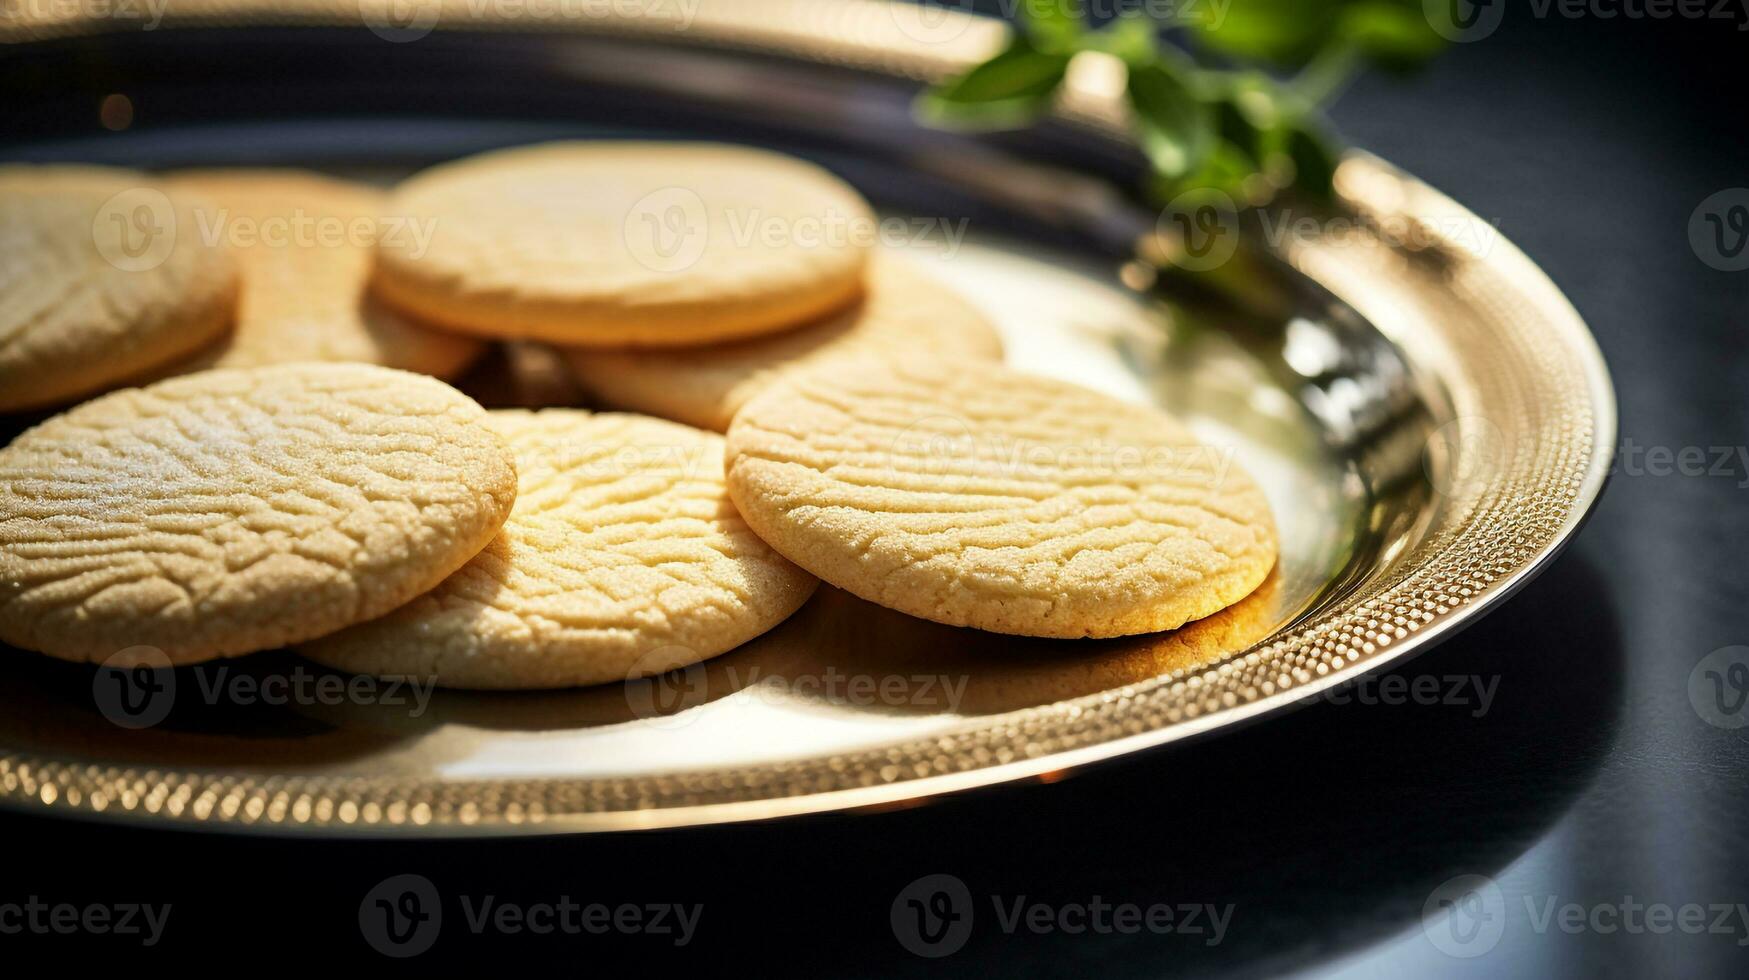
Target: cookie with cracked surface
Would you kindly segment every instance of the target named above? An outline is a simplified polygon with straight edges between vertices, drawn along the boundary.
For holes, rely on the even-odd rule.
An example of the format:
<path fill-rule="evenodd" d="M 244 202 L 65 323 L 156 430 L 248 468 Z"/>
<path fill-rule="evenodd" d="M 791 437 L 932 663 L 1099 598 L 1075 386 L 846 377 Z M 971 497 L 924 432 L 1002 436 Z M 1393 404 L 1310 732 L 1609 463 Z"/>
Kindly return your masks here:
<path fill-rule="evenodd" d="M 731 145 L 625 142 L 563 142 L 494 152 L 434 167 L 407 180 L 391 195 L 390 212 L 436 223 L 428 249 L 418 255 L 407 242 L 382 242 L 374 288 L 390 303 L 439 326 L 493 339 L 530 339 L 577 346 L 674 346 L 729 341 L 783 330 L 849 305 L 861 292 L 872 214 L 856 190 L 818 166 L 769 151 Z"/>
<path fill-rule="evenodd" d="M 949 363 L 1002 359 L 1002 342 L 994 327 L 974 306 L 906 258 L 878 253 L 872 262 L 864 298 L 849 309 L 812 324 L 764 338 L 686 349 L 605 351 L 573 349 L 564 352 L 574 374 L 592 393 L 613 407 L 645 412 L 704 428 L 725 432 L 735 413 L 747 400 L 785 374 L 816 367 L 841 357 L 874 354 L 928 355 Z"/>
<path fill-rule="evenodd" d="M 727 435 L 729 491 L 750 526 L 782 553 L 826 582 L 888 608 L 937 622 L 1012 634 L 1062 638 L 1122 636 L 1171 629 L 1235 603 L 1262 583 L 1277 557 L 1274 525 L 1265 495 L 1222 449 L 1201 444 L 1175 420 L 1153 408 L 1133 405 L 1075 385 L 983 363 L 949 365 L 903 360 L 840 363 L 789 378 L 751 400 L 736 417 Z"/>
<path fill-rule="evenodd" d="M 128 383 L 211 344 L 231 327 L 238 270 L 229 250 L 198 235 L 197 212 L 205 203 L 142 173 L 100 167 L 0 165 L 0 320 L 0 412 L 51 407 Z"/>
<path fill-rule="evenodd" d="M 434 378 L 372 366 L 335 363 L 211 371 L 112 393 L 47 420 L 0 451 L 0 640 L 68 660 L 103 661 L 134 646 L 156 648 L 177 665 L 298 643 L 386 613 L 439 583 L 488 544 L 509 515 L 517 492 L 513 454 L 476 403 Z"/>
<path fill-rule="evenodd" d="M 170 185 L 197 193 L 217 209 L 206 223 L 225 231 L 238 256 L 241 284 L 234 329 L 224 340 L 176 366 L 183 372 L 311 361 L 369 363 L 447 378 L 455 377 L 486 349 L 482 341 L 426 328 L 384 305 L 368 293 L 377 240 L 405 237 L 416 250 L 429 238 L 430 228 L 386 212 L 386 194 L 369 186 L 297 170 L 189 170 L 170 175 Z"/>
<path fill-rule="evenodd" d="M 440 686 L 482 689 L 558 688 L 628 680 L 695 663 L 732 649 L 783 621 L 809 598 L 818 581 L 779 555 L 747 527 L 728 498 L 722 476 L 723 440 L 718 435 L 643 416 L 552 409 L 493 411 L 491 423 L 516 450 L 520 481 L 518 503 L 504 529 L 477 557 L 429 593 L 386 616 L 300 647 L 300 652 L 322 664 L 358 673 L 434 679 Z"/>

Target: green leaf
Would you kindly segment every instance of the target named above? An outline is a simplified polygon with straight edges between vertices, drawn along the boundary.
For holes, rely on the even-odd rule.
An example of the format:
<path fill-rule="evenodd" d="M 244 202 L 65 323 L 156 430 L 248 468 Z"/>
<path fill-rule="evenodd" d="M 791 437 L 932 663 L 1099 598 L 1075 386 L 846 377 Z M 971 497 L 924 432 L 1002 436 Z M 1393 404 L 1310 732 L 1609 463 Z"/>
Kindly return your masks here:
<path fill-rule="evenodd" d="M 1254 162 L 1237 147 L 1224 141 L 1219 141 L 1198 170 L 1182 179 L 1179 184 L 1179 193 L 1197 190 L 1218 190 L 1236 200 L 1241 200 L 1245 197 L 1243 186 L 1246 180 L 1257 172 Z"/>
<path fill-rule="evenodd" d="M 1285 67 L 1301 67 L 1332 45 L 1352 44 L 1374 62 L 1392 68 L 1416 67 L 1440 51 L 1445 43 L 1428 20 L 1420 0 L 1232 0 L 1224 16 L 1213 16 L 1198 26 L 1198 34 L 1208 49 L 1242 60 L 1270 62 Z"/>
<path fill-rule="evenodd" d="M 1318 107 L 1336 96 L 1364 61 L 1404 68 L 1431 58 L 1444 44 L 1421 13 L 1422 0 L 1217 0 L 1203 15 L 1164 21 L 1131 13 L 1096 31 L 1085 22 L 1085 0 L 1018 0 L 1022 26 L 1006 50 L 958 77 L 926 91 L 918 100 L 916 110 L 925 123 L 948 127 L 996 129 L 1028 126 L 1049 110 L 1074 54 L 1087 49 L 1120 58 L 1128 69 L 1127 91 L 1136 139 L 1151 164 L 1150 186 L 1156 194 L 1173 195 L 1202 189 L 1224 192 L 1246 207 L 1260 204 L 1291 183 L 1305 197 L 1329 200 L 1341 147 L 1329 137 Z M 1161 30 L 1191 26 L 1204 50 L 1245 62 L 1271 62 L 1297 69 L 1286 83 L 1258 68 L 1242 63 L 1239 70 L 1206 70 L 1181 48 L 1159 42 Z"/>
<path fill-rule="evenodd" d="M 1150 182 L 1150 189 L 1157 203 L 1163 204 L 1181 199 L 1185 195 L 1224 195 L 1236 208 L 1247 199 L 1246 182 L 1256 174 L 1255 165 L 1236 147 L 1223 141 L 1216 141 L 1203 163 L 1196 171 L 1175 179 L 1168 179 L 1156 174 Z"/>
<path fill-rule="evenodd" d="M 1144 64 L 1159 57 L 1158 35 L 1160 27 L 1150 16 L 1126 13 L 1105 28 L 1088 36 L 1085 40 L 1087 46 L 1112 55 L 1130 65 Z"/>
<path fill-rule="evenodd" d="M 1019 36 L 1009 48 L 962 75 L 924 92 L 917 101 L 916 112 L 928 124 L 955 128 L 998 129 L 1022 127 L 1034 121 L 1049 108 L 1054 94 L 1064 79 L 1070 54 L 1039 51 Z"/>
<path fill-rule="evenodd" d="M 1178 178 L 1197 169 L 1208 155 L 1214 140 L 1214 123 L 1210 110 L 1182 73 L 1161 62 L 1130 66 L 1127 93 L 1136 118 L 1137 136 L 1156 173 L 1167 179 Z"/>
<path fill-rule="evenodd" d="M 1231 0 L 1223 16 L 1211 16 L 1197 25 L 1197 35 L 1208 49 L 1239 59 L 1269 62 L 1285 66 L 1298 66 L 1310 59 L 1338 26 L 1343 4 L 1340 0 Z"/>
<path fill-rule="evenodd" d="M 1440 52 L 1447 42 L 1433 28 L 1418 4 L 1412 8 L 1387 0 L 1369 0 L 1352 4 L 1343 10 L 1338 34 L 1357 47 L 1374 62 L 1392 69 L 1405 70 L 1419 66 Z"/>
<path fill-rule="evenodd" d="M 1021 0 L 1019 7 L 1022 22 L 1027 32 L 1039 48 L 1055 52 L 1072 52 L 1077 48 L 1086 24 L 1081 0 Z"/>

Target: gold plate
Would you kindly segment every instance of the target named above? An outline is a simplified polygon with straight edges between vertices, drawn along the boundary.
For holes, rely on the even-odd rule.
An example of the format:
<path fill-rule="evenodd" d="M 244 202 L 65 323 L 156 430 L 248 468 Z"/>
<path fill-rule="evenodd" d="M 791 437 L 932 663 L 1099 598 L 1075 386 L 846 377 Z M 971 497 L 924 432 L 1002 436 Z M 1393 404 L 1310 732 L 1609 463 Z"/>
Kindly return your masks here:
<path fill-rule="evenodd" d="M 1194 263 L 1167 219 L 1126 199 L 1109 175 L 1124 158 L 1120 103 L 1098 61 L 1076 65 L 1047 162 L 1011 148 L 916 130 L 888 94 L 971 63 L 1002 41 L 995 22 L 877 2 L 705 1 L 682 24 L 646 15 L 513 23 L 480 20 L 460 2 L 414 5 L 432 18 L 390 23 L 376 0 L 269 6 L 264 0 L 192 0 L 172 9 L 163 27 L 360 24 L 377 31 L 509 28 L 573 46 L 558 68 L 573 86 L 598 84 L 709 113 L 756 110 L 836 138 L 833 158 L 904 226 L 945 232 L 914 235 L 910 247 L 1000 323 L 1014 364 L 1169 408 L 1235 456 L 1266 488 L 1282 528 L 1283 558 L 1263 590 L 1230 610 L 1167 635 L 1094 642 L 1031 641 L 943 627 L 891 613 L 829 588 L 771 634 L 696 669 L 626 686 L 528 695 L 405 691 L 326 696 L 345 680 L 280 652 L 179 671 L 162 720 L 137 729 L 117 725 L 112 675 L 11 650 L 0 676 L 0 803 L 24 810 L 268 832 L 439 834 L 583 831 L 693 825 L 911 802 L 1001 781 L 1054 778 L 1075 767 L 1262 717 L 1410 655 L 1504 599 L 1570 538 L 1602 489 L 1616 430 L 1614 395 L 1598 349 L 1574 310 L 1536 266 L 1475 215 L 1381 160 L 1354 153 L 1337 173 L 1344 208 L 1298 226 L 1281 209 L 1250 217 L 1245 244 L 1213 274 L 1159 274 L 1137 255 Z M 531 386 L 561 398 L 533 349 L 520 349 L 464 382 L 487 401 L 517 401 Z M 975 222 L 949 258 L 945 231 L 961 214 L 902 206 L 910 185 L 931 185 L 971 209 L 1016 220 Z M 27 19 L 0 29 L 0 38 L 32 40 L 115 28 L 115 24 Z M 353 159 L 330 169 L 390 179 L 408 165 Z"/>

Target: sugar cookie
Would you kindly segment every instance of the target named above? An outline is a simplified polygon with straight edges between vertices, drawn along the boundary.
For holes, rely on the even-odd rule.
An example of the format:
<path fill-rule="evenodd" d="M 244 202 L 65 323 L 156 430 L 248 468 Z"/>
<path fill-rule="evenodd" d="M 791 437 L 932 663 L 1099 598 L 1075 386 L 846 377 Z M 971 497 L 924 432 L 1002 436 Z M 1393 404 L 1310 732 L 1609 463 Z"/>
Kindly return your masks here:
<path fill-rule="evenodd" d="M 487 689 L 552 688 L 621 681 L 691 664 L 729 650 L 782 622 L 806 600 L 818 583 L 755 536 L 738 515 L 722 484 L 723 439 L 715 434 L 640 416 L 555 409 L 538 412 L 495 410 L 490 421 L 517 451 L 520 485 L 517 506 L 500 534 L 479 555 L 434 590 L 384 617 L 303 646 L 299 651 L 324 665 L 368 674 L 433 678 L 442 686 Z"/>
<path fill-rule="evenodd" d="M 315 361 L 367 362 L 447 378 L 457 375 L 486 348 L 480 341 L 422 327 L 367 294 L 378 239 L 405 238 L 414 251 L 427 243 L 435 228 L 385 212 L 386 195 L 373 188 L 300 170 L 240 170 L 184 171 L 170 176 L 171 186 L 190 189 L 217 207 L 202 224 L 235 248 L 242 272 L 234 332 L 180 367 L 184 371 Z"/>
<path fill-rule="evenodd" d="M 300 642 L 381 615 L 439 583 L 491 541 L 511 510 L 517 489 L 513 455 L 479 406 L 447 385 L 426 377 L 373 366 L 308 364 L 199 373 L 109 394 L 48 420 L 0 451 L 0 640 L 65 659 L 103 661 L 129 648 L 152 647 L 178 665 Z"/>
<path fill-rule="evenodd" d="M 101 392 L 184 357 L 219 338 L 229 328 L 236 294 L 236 265 L 229 250 L 198 235 L 198 200 L 143 174 L 109 168 L 0 165 L 0 411 L 48 407 Z"/>
<path fill-rule="evenodd" d="M 628 351 L 569 350 L 565 353 L 573 371 L 586 388 L 610 406 L 653 414 L 717 431 L 726 430 L 735 412 L 752 396 L 785 373 L 815 367 L 837 357 L 867 354 L 911 354 L 936 357 L 949 365 L 970 359 L 1001 360 L 1003 347 L 995 329 L 975 307 L 905 258 L 879 253 L 871 264 L 866 296 L 853 307 L 817 323 L 764 338 L 687 349 Z"/>
<path fill-rule="evenodd" d="M 846 306 L 859 295 L 874 218 L 856 190 L 817 166 L 771 152 L 728 145 L 619 142 L 570 142 L 499 151 L 435 167 L 404 182 L 391 197 L 390 212 L 435 224 L 434 236 L 421 255 L 404 242 L 382 242 L 375 288 L 387 301 L 421 318 L 463 332 L 498 339 L 533 339 L 578 346 L 676 346 L 740 339 L 785 329 Z"/>
<path fill-rule="evenodd" d="M 785 556 L 835 586 L 892 609 L 946 624 L 1046 637 L 1109 637 L 1170 629 L 1233 604 L 1257 587 L 1275 562 L 1274 524 L 1264 495 L 1223 450 L 1203 445 L 1169 416 L 1074 385 L 978 362 L 952 365 L 906 360 L 842 362 L 786 379 L 748 402 L 728 431 L 728 485 L 748 524 Z"/>

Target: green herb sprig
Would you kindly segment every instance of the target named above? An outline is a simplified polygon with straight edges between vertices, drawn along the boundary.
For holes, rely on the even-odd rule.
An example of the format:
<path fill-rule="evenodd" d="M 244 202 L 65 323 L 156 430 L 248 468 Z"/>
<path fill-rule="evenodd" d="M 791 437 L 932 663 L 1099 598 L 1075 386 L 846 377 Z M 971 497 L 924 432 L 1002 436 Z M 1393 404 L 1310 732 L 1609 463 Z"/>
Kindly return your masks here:
<path fill-rule="evenodd" d="M 1427 21 L 1420 0 L 1190 0 L 1173 7 L 1184 15 L 1164 18 L 1133 10 L 1096 29 L 1087 22 L 1083 0 L 1021 0 L 1019 26 L 1007 47 L 990 59 L 922 93 L 916 106 L 922 120 L 941 127 L 983 130 L 1025 128 L 1048 112 L 1076 54 L 1099 51 L 1120 59 L 1127 71 L 1126 90 L 1136 141 L 1150 163 L 1150 194 L 1163 201 L 1192 190 L 1216 189 L 1245 204 L 1261 204 L 1287 188 L 1314 200 L 1329 200 L 1341 149 L 1322 110 L 1368 64 L 1398 71 L 1416 68 L 1439 52 L 1446 42 Z"/>

